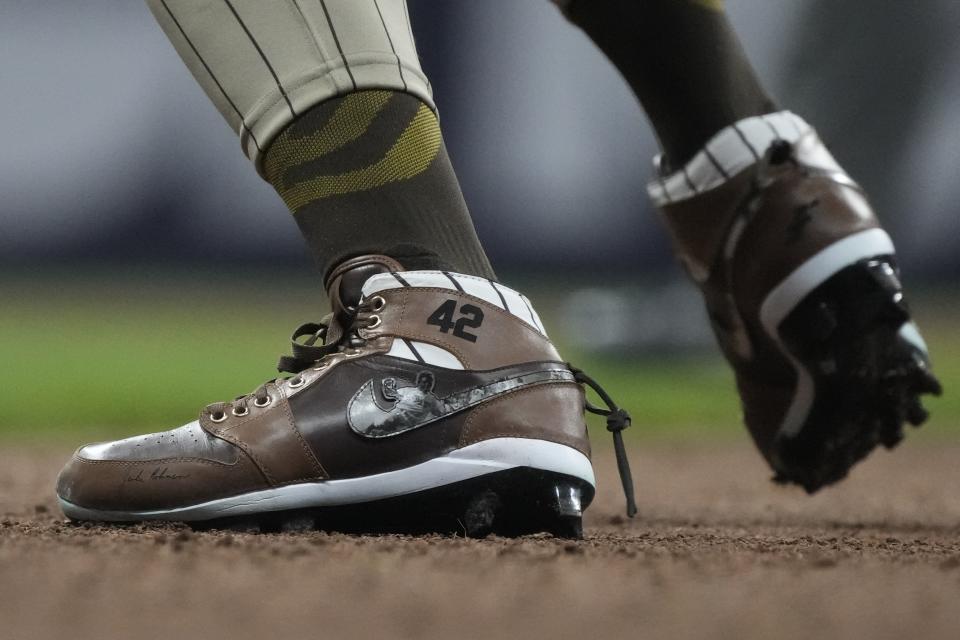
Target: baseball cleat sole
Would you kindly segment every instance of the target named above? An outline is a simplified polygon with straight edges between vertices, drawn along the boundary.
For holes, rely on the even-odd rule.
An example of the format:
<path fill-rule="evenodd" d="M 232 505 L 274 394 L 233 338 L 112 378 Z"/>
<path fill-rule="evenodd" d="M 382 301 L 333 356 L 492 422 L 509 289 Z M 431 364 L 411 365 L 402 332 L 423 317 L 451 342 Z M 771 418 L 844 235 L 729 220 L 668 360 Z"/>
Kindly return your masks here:
<path fill-rule="evenodd" d="M 797 369 L 800 404 L 806 404 L 803 422 L 783 425 L 775 443 L 777 473 L 775 481 L 802 485 L 810 493 L 845 477 L 851 467 L 879 445 L 890 449 L 902 440 L 904 423 L 919 427 L 928 417 L 920 402 L 922 394 L 940 395 L 942 388 L 931 372 L 926 346 L 909 317 L 893 255 L 876 255 L 841 268 L 805 296 L 776 329 L 780 342 Z"/>
<path fill-rule="evenodd" d="M 172 509 L 148 511 L 107 511 L 87 508 L 59 499 L 64 515 L 73 520 L 107 522 L 182 521 L 199 528 L 224 528 L 242 531 L 307 531 L 316 529 L 355 532 L 458 532 L 470 537 L 482 537 L 489 534 L 514 535 L 543 532 L 566 538 L 582 538 L 581 515 L 593 498 L 595 481 L 590 460 L 578 451 L 562 444 L 523 438 L 498 438 L 477 443 L 415 466 L 365 477 L 288 485 Z"/>

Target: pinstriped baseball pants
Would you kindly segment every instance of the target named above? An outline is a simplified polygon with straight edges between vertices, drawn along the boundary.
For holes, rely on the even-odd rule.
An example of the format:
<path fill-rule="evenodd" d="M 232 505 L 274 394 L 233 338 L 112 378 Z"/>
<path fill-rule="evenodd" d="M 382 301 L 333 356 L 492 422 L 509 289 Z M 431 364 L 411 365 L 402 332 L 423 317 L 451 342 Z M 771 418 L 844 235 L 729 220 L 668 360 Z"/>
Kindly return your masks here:
<path fill-rule="evenodd" d="M 243 150 L 263 175 L 263 153 L 277 135 L 298 116 L 321 102 L 358 89 L 387 89 L 409 92 L 434 109 L 431 87 L 419 65 L 405 0 L 147 0 L 149 7 L 197 80 L 233 129 L 239 133 Z"/>

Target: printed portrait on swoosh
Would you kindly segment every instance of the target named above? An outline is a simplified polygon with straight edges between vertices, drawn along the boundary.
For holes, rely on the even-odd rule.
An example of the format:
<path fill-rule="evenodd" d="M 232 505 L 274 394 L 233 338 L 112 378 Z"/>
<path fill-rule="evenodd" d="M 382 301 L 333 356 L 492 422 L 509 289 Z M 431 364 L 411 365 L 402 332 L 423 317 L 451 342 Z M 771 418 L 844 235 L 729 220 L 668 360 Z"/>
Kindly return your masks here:
<path fill-rule="evenodd" d="M 542 370 L 514 374 L 494 379 L 480 386 L 473 386 L 440 398 L 434 392 L 436 381 L 435 375 L 428 371 L 419 371 L 414 382 L 393 377 L 382 378 L 378 386 L 373 379 L 365 382 L 350 401 L 348 409 L 348 422 L 353 430 L 363 436 L 377 438 L 392 436 L 421 427 L 504 394 L 532 385 L 556 381 L 571 381 L 573 376 L 568 371 L 550 368 Z"/>

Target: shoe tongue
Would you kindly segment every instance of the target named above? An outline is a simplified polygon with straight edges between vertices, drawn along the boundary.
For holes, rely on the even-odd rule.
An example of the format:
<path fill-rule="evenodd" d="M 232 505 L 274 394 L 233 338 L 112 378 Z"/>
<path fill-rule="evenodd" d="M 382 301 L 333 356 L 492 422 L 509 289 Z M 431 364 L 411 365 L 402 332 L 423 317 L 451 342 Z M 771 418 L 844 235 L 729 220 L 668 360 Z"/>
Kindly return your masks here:
<path fill-rule="evenodd" d="M 362 296 L 362 289 L 365 282 L 372 276 L 383 273 L 403 271 L 402 265 L 391 257 L 380 255 L 367 255 L 350 259 L 340 264 L 332 271 L 327 280 L 327 291 L 333 310 L 335 314 L 358 305 Z"/>
<path fill-rule="evenodd" d="M 359 304 L 362 294 L 362 288 L 366 281 L 371 277 L 378 274 L 395 271 L 378 264 L 370 264 L 356 267 L 343 275 L 339 285 L 339 296 L 341 301 L 345 306 L 354 307 Z"/>

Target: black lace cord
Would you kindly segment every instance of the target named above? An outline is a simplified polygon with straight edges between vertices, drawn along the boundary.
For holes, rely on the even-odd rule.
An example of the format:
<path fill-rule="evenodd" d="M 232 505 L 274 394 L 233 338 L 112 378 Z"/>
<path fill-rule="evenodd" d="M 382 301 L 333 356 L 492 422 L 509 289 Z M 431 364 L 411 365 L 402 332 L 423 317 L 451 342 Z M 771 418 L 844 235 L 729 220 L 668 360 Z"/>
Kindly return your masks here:
<path fill-rule="evenodd" d="M 319 322 L 303 324 L 296 329 L 291 337 L 291 355 L 280 356 L 277 367 L 279 372 L 297 374 L 311 367 L 325 356 L 336 353 L 346 347 L 356 347 L 365 342 L 356 334 L 356 329 L 364 327 L 363 322 L 368 320 L 369 304 L 363 303 L 355 307 L 345 307 L 344 312 L 346 317 L 338 319 L 332 312 Z M 341 326 L 345 320 L 349 326 Z"/>
<path fill-rule="evenodd" d="M 319 322 L 304 324 L 295 329 L 291 337 L 291 345 L 292 355 L 280 356 L 277 366 L 278 372 L 294 374 L 293 379 L 303 380 L 299 375 L 325 357 L 343 350 L 348 346 L 353 347 L 361 345 L 364 341 L 357 333 L 357 329 L 366 327 L 362 323 L 370 320 L 370 305 L 362 304 L 355 307 L 343 308 L 349 325 L 345 329 L 334 313 L 330 313 Z M 204 409 L 217 423 L 225 417 L 227 409 L 233 406 L 234 415 L 241 416 L 247 413 L 246 402 L 253 397 L 256 406 L 264 406 L 269 398 L 268 385 L 277 383 L 279 379 L 275 378 L 263 384 L 250 394 L 237 396 L 233 401 L 212 403 Z M 244 413 L 237 413 L 237 407 L 243 408 Z M 382 305 L 374 310 L 382 310 Z"/>
<path fill-rule="evenodd" d="M 291 344 L 292 356 L 281 356 L 277 366 L 278 371 L 288 373 L 298 373 L 314 365 L 316 361 L 327 355 L 336 351 L 339 345 L 335 344 L 316 346 L 316 342 L 325 340 L 328 325 L 326 320 L 319 323 L 309 323 L 302 325 L 296 329 L 291 337 Z M 306 336 L 306 340 L 300 341 Z"/>
<path fill-rule="evenodd" d="M 586 399 L 585 408 L 588 412 L 606 417 L 607 429 L 612 433 L 618 469 L 626 501 L 626 510 L 628 517 L 634 517 L 637 512 L 633 480 L 623 440 L 622 431 L 631 425 L 631 419 L 629 413 L 618 406 L 599 384 L 581 370 L 570 366 L 575 379 L 579 383 L 589 387 L 596 392 L 607 408 L 596 407 Z"/>

